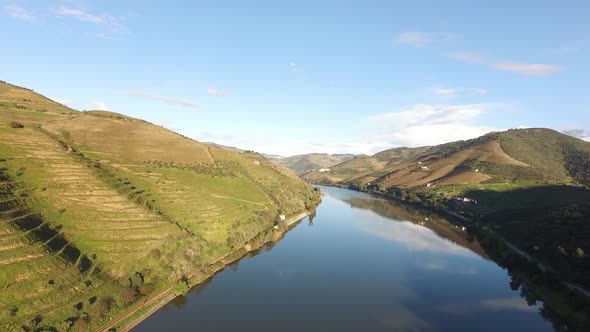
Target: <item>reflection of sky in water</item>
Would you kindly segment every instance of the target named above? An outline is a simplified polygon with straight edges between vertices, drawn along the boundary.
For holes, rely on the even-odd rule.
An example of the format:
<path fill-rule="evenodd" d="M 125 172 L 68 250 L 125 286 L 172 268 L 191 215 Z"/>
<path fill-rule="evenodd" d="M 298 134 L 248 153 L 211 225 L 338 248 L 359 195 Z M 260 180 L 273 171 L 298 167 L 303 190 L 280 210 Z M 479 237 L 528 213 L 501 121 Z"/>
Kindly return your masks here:
<path fill-rule="evenodd" d="M 483 299 L 472 303 L 465 303 L 447 304 L 439 307 L 438 310 L 450 314 L 459 315 L 474 314 L 478 311 L 511 311 L 534 312 L 539 311 L 539 306 L 537 305 L 530 306 L 519 297 L 513 297 L 509 298 Z"/>
<path fill-rule="evenodd" d="M 457 234 L 449 232 L 445 223 L 435 224 L 432 229 L 408 222 L 404 215 L 425 219 L 422 214 L 412 210 L 392 208 L 362 193 L 323 187 L 324 197 L 311 227 L 306 219 L 292 230 L 275 246 L 243 260 L 219 274 L 205 287 L 198 287 L 182 299 L 155 314 L 138 327 L 136 331 L 254 331 L 258 332 L 319 331 L 410 331 L 518 331 L 525 327 L 537 331 L 548 330 L 548 325 L 515 293 L 509 289 L 506 273 L 492 263 L 458 243 Z M 361 207 L 351 206 L 350 200 L 355 200 Z M 444 235 L 453 236 L 453 241 L 445 240 Z"/>
<path fill-rule="evenodd" d="M 360 226 L 361 230 L 384 239 L 395 241 L 403 245 L 410 250 L 419 251 L 424 251 L 444 255 L 456 255 L 472 257 L 477 257 L 477 255 L 471 251 L 447 240 L 442 238 L 431 230 L 425 227 L 409 222 L 394 222 L 385 219 L 378 216 L 379 220 L 370 220 L 370 222 L 362 222 Z"/>

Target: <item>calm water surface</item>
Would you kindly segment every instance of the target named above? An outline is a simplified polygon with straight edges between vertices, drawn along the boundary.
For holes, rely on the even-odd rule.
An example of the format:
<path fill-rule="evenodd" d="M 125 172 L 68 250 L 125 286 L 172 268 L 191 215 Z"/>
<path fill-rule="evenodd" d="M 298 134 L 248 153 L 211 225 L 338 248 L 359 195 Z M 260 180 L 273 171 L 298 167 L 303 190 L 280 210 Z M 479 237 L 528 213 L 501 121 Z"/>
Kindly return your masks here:
<path fill-rule="evenodd" d="M 538 314 L 540 306 L 528 306 L 518 293 L 510 290 L 508 274 L 488 258 L 477 242 L 470 242 L 464 232 L 437 216 L 352 191 L 332 188 L 322 188 L 324 195 L 314 220 L 305 219 L 276 244 L 266 247 L 253 257 L 245 258 L 214 277 L 209 283 L 193 288 L 188 295 L 178 298 L 137 326 L 134 331 L 406 331 L 552 331 L 551 325 Z"/>

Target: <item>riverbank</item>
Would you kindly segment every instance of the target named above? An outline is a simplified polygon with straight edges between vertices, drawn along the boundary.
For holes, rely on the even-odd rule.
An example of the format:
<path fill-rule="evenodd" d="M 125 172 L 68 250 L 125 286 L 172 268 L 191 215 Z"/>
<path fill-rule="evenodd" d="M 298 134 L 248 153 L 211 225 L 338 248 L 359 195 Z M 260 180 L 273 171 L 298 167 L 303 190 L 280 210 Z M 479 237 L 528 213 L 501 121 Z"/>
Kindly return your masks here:
<path fill-rule="evenodd" d="M 101 332 L 106 331 L 128 331 L 139 324 L 148 317 L 166 305 L 175 298 L 180 295 L 175 290 L 178 284 L 183 282 L 189 285 L 189 289 L 195 286 L 203 283 L 209 280 L 224 269 L 230 264 L 239 260 L 251 252 L 259 249 L 268 243 L 278 241 L 301 220 L 310 215 L 310 211 L 306 211 L 285 220 L 287 226 L 286 230 L 275 229 L 274 226 L 266 229 L 250 239 L 245 245 L 227 253 L 226 255 L 219 257 L 205 265 L 205 266 L 189 275 L 184 280 L 179 280 L 166 287 L 150 297 L 145 299 L 134 307 L 110 321 L 109 323 L 97 330 Z"/>
<path fill-rule="evenodd" d="M 534 257 L 506 239 L 506 238 L 486 225 L 481 225 L 470 218 L 466 216 L 442 207 L 435 207 L 420 201 L 411 202 L 398 197 L 393 197 L 380 192 L 368 192 L 355 188 L 343 188 L 345 189 L 361 192 L 383 199 L 395 202 L 416 208 L 430 211 L 445 217 L 454 224 L 468 228 L 476 228 L 480 232 L 484 232 L 499 238 L 503 243 L 504 247 L 516 255 L 525 259 L 535 265 L 543 273 L 555 273 L 555 270 L 535 257 Z M 582 295 L 590 299 L 590 291 L 582 286 L 573 282 L 566 280 L 562 280 L 561 284 L 571 290 L 576 291 Z M 338 186 L 327 186 L 329 187 L 342 188 Z"/>

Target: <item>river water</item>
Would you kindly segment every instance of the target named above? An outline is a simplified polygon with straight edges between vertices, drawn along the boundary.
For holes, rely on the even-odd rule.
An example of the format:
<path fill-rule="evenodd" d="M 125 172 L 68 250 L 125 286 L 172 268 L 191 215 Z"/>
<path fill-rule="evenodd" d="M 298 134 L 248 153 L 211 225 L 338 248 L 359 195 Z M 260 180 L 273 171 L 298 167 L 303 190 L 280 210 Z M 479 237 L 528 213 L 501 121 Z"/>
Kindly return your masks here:
<path fill-rule="evenodd" d="M 360 193 L 342 189 L 322 187 L 323 200 L 314 219 L 305 218 L 279 242 L 269 245 L 250 257 L 244 258 L 218 274 L 208 283 L 195 287 L 185 296 L 178 297 L 137 326 L 134 331 L 379 331 L 552 331 L 552 326 L 539 315 L 542 303 L 531 306 L 509 287 L 510 278 L 506 272 L 489 259 L 476 241 L 470 240 L 466 232 L 438 216 Z"/>

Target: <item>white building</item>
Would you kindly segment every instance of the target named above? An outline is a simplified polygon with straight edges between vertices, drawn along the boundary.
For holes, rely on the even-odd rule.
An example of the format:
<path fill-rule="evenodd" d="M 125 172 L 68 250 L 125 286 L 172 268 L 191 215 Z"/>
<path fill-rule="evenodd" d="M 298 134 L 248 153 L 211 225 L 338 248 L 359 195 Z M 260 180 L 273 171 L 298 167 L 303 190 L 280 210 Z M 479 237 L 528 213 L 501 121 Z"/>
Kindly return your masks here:
<path fill-rule="evenodd" d="M 323 172 L 321 173 L 325 172 L 328 172 L 332 169 L 326 168 L 322 168 L 318 170 L 320 171 L 318 172 Z"/>
<path fill-rule="evenodd" d="M 280 215 L 279 216 L 280 220 L 285 220 L 286 218 L 287 217 L 283 214 L 282 214 Z"/>

